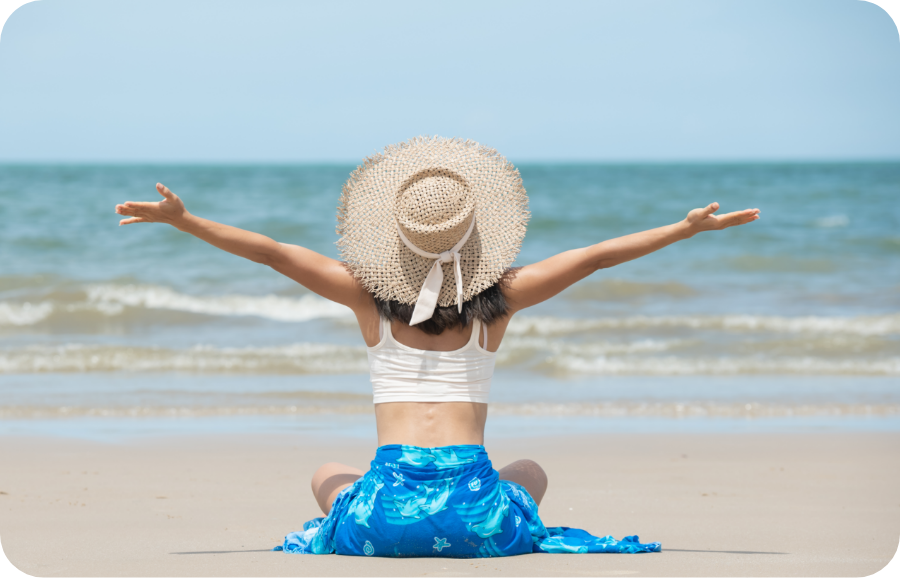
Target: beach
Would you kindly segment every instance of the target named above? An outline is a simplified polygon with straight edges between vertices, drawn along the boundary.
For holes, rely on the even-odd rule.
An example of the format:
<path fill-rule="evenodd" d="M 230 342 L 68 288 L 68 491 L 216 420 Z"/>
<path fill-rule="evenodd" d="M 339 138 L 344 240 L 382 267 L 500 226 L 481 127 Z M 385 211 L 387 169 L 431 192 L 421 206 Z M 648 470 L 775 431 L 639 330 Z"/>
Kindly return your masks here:
<path fill-rule="evenodd" d="M 352 165 L 1 165 L 0 208 L 29 216 L 0 226 L 0 539 L 10 561 L 32 575 L 363 575 L 500 574 L 533 575 L 864 576 L 888 564 L 900 540 L 900 243 L 896 194 L 900 163 L 869 163 L 521 164 L 533 219 L 515 265 L 531 264 L 563 251 L 678 221 L 691 209 L 717 200 L 725 211 L 759 207 L 763 218 L 747 226 L 702 235 L 590 277 L 512 319 L 497 354 L 485 440 L 495 467 L 526 457 L 545 465 L 551 484 L 540 512 L 546 524 L 583 528 L 594 534 L 662 542 L 663 552 L 645 555 L 529 556 L 499 560 L 362 559 L 287 555 L 270 550 L 318 513 L 308 485 L 313 471 L 327 460 L 365 467 L 374 454 L 376 439 L 366 351 L 352 313 L 265 267 L 239 259 L 163 225 L 117 227 L 116 202 L 156 199 L 155 182 L 167 184 L 195 214 L 337 257 L 334 207 Z M 62 223 L 46 206 L 67 207 Z"/>
<path fill-rule="evenodd" d="M 12 565 L 32 576 L 869 576 L 886 567 L 900 578 L 900 141 L 897 13 L 869 2 L 567 2 L 375 3 L 283 2 L 253 3 L 37 2 L 0 3 L 1 102 L 0 137 L 0 546 Z M 574 551 L 577 540 L 544 537 L 517 489 L 509 509 L 486 467 L 480 449 L 403 450 L 359 486 L 341 530 L 372 526 L 353 546 L 369 556 L 295 555 L 273 550 L 321 513 L 309 488 L 314 471 L 334 460 L 366 471 L 379 444 L 373 402 L 389 399 L 477 399 L 489 402 L 483 442 L 496 470 L 522 458 L 537 461 L 550 478 L 539 514 L 546 526 L 584 529 L 595 536 L 661 544 L 661 551 L 641 554 L 536 554 L 480 559 L 371 557 L 391 552 L 495 554 L 529 549 L 531 541 Z M 436 282 L 440 304 L 459 308 L 463 335 L 416 339 L 417 330 L 393 326 L 403 345 L 366 348 L 372 320 L 339 272 L 341 262 L 375 295 L 429 311 Z M 382 421 L 383 441 L 437 444 L 479 440 L 483 407 L 448 407 L 470 431 L 454 431 L 423 403 L 415 409 L 432 434 Z M 417 347 L 438 350 L 467 335 L 473 317 L 484 319 L 491 357 L 469 348 L 412 356 Z M 400 59 L 366 58 L 384 46 L 412 47 Z M 428 540 L 404 550 L 393 535 Z"/>
<path fill-rule="evenodd" d="M 650 554 L 530 555 L 501 559 L 368 559 L 338 556 L 293 555 L 269 551 L 309 519 L 320 515 L 309 489 L 309 478 L 321 462 L 340 461 L 364 467 L 374 453 L 375 442 L 339 436 L 275 435 L 156 436 L 109 443 L 87 440 L 9 436 L 1 438 L 0 536 L 5 554 L 16 567 L 34 576 L 156 576 L 413 575 L 778 576 L 867 576 L 884 567 L 896 552 L 900 535 L 900 432 L 821 432 L 817 433 L 619 434 L 508 438 L 486 443 L 495 467 L 524 456 L 539 461 L 548 472 L 551 485 L 539 511 L 546 524 L 580 527 L 599 535 L 639 535 L 642 541 L 661 541 L 663 552 Z"/>

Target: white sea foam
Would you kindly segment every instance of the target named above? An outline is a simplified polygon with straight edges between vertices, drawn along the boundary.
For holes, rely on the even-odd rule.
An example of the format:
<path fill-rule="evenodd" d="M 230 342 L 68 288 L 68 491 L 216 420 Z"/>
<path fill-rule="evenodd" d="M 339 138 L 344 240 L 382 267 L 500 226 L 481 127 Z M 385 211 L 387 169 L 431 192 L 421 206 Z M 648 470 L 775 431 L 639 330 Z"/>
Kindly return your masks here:
<path fill-rule="evenodd" d="M 35 299 L 30 302 L 0 301 L 0 325 L 26 326 L 41 323 L 59 315 L 93 313 L 106 317 L 122 315 L 128 307 L 137 310 L 173 310 L 215 316 L 255 316 L 285 322 L 300 322 L 324 318 L 339 320 L 353 319 L 348 308 L 314 295 L 305 295 L 300 297 L 235 295 L 192 295 L 180 293 L 164 286 L 138 285 L 95 284 L 83 287 L 84 298 Z M 807 316 L 803 317 L 736 315 L 637 316 L 589 318 L 568 318 L 530 315 L 514 316 L 507 331 L 507 336 L 546 337 L 624 329 L 703 329 L 734 332 L 753 332 L 850 334 L 874 336 L 900 334 L 900 314 L 852 317 Z"/>
<path fill-rule="evenodd" d="M 561 341 L 544 337 L 535 337 L 513 335 L 503 340 L 502 349 L 523 350 L 540 350 L 555 353 L 569 353 L 581 355 L 627 354 L 664 351 L 692 342 L 678 339 L 663 340 L 659 339 L 641 339 L 634 341 L 595 341 L 583 343 Z"/>
<path fill-rule="evenodd" d="M 900 405 L 893 403 L 877 404 L 821 402 L 803 403 L 773 402 L 729 402 L 694 400 L 675 402 L 631 402 L 623 401 L 597 402 L 573 402 L 493 403 L 491 415 L 572 417 L 583 416 L 614 418 L 621 417 L 706 418 L 738 418 L 745 419 L 811 417 L 848 417 L 891 418 L 900 416 Z M 318 403 L 305 400 L 301 405 L 292 403 L 229 405 L 69 405 L 65 406 L 43 405 L 0 406 L 0 419 L 53 419 L 78 417 L 119 418 L 183 417 L 192 418 L 219 416 L 347 414 L 372 414 L 373 408 L 370 400 L 350 399 L 334 403 Z"/>
<path fill-rule="evenodd" d="M 0 406 L 0 419 L 43 419 L 87 417 L 96 418 L 133 418 L 172 417 L 187 418 L 260 415 L 282 415 L 346 414 L 373 413 L 373 407 L 370 401 L 366 403 L 347 403 L 327 405 L 317 404 L 290 405 L 218 406 L 105 406 L 92 407 L 72 406 Z"/>
<path fill-rule="evenodd" d="M 849 218 L 845 215 L 839 214 L 819 218 L 814 221 L 816 226 L 822 228 L 829 228 L 846 227 L 849 223 Z"/>
<path fill-rule="evenodd" d="M 296 298 L 273 295 L 258 296 L 240 295 L 199 296 L 183 294 L 163 286 L 98 284 L 84 287 L 85 300 L 63 301 L 43 300 L 35 303 L 0 301 L 0 325 L 13 325 L 20 326 L 33 325 L 44 321 L 54 314 L 95 312 L 103 316 L 116 316 L 122 314 L 127 307 L 146 309 L 162 309 L 220 316 L 256 316 L 283 322 L 299 322 L 322 318 L 337 318 L 348 317 L 352 314 L 348 308 L 314 295 L 306 295 Z"/>
<path fill-rule="evenodd" d="M 769 402 L 730 402 L 695 400 L 646 402 L 611 401 L 607 402 L 568 402 L 564 403 L 540 402 L 517 404 L 494 403 L 491 408 L 491 415 L 527 415 L 625 417 L 659 417 L 682 418 L 694 417 L 757 418 L 814 416 L 857 416 L 890 417 L 900 415 L 900 405 L 893 403 L 879 404 L 815 402 L 809 403 Z"/>
<path fill-rule="evenodd" d="M 840 375 L 900 375 L 900 358 L 864 359 L 857 358 L 840 360 L 817 357 L 788 357 L 732 356 L 715 358 L 666 356 L 662 357 L 611 357 L 603 356 L 591 358 L 562 355 L 548 358 L 544 365 L 551 371 L 562 374 L 623 375 L 705 375 L 775 374 L 813 375 L 817 374 Z"/>
<path fill-rule="evenodd" d="M 565 341 L 555 338 L 513 335 L 505 338 L 498 352 L 497 366 L 514 366 L 520 363 L 527 363 L 543 356 L 569 355 L 584 358 L 593 358 L 599 356 L 636 354 L 666 351 L 692 343 L 693 341 L 673 339 L 669 340 L 651 339 L 642 339 L 634 341 L 595 341 L 583 343 Z"/>
<path fill-rule="evenodd" d="M 658 355 L 659 352 L 682 348 L 691 351 L 691 342 L 646 340 L 631 342 L 565 343 L 549 344 L 541 340 L 512 339 L 501 347 L 497 367 L 527 367 L 553 375 L 720 375 L 755 374 L 812 375 L 900 375 L 900 356 L 861 357 L 744 355 L 738 354 L 716 357 L 697 355 Z M 181 350 L 153 347 L 93 346 L 74 344 L 53 347 L 41 345 L 0 351 L 0 373 L 88 372 L 121 371 L 143 372 L 176 371 L 207 373 L 312 374 L 368 373 L 368 365 L 365 348 L 317 343 L 298 343 L 279 347 L 224 348 L 201 345 Z"/>
<path fill-rule="evenodd" d="M 297 322 L 320 318 L 342 317 L 350 315 L 350 310 L 343 306 L 314 295 L 307 295 L 297 298 L 282 297 L 274 295 L 258 296 L 236 295 L 208 296 L 196 296 L 179 293 L 165 287 L 148 285 L 123 285 L 102 284 L 86 286 L 88 302 L 102 312 L 112 315 L 120 313 L 123 306 L 173 310 L 212 315 L 230 316 L 251 315 L 281 321 Z"/>
<path fill-rule="evenodd" d="M 197 346 L 183 351 L 153 347 L 91 346 L 72 344 L 55 347 L 33 346 L 15 350 L 0 351 L 0 373 L 86 372 L 91 371 L 180 371 L 222 373 L 270 373 L 297 374 L 320 373 L 360 373 L 368 371 L 365 349 L 361 347 L 348 347 L 317 343 L 300 343 L 279 347 L 257 348 L 216 348 L 208 346 Z"/>
<path fill-rule="evenodd" d="M 25 303 L 4 302 L 0 302 L 0 326 L 4 325 L 23 326 L 36 324 L 45 319 L 54 311 L 54 304 L 45 301 L 36 303 L 25 302 Z"/>
<path fill-rule="evenodd" d="M 814 316 L 792 317 L 741 315 L 705 316 L 638 316 L 585 319 L 531 316 L 514 317 L 510 322 L 507 335 L 561 335 L 601 330 L 628 329 L 676 328 L 793 333 L 849 333 L 863 335 L 886 335 L 900 333 L 900 314 L 878 316 L 840 317 L 820 317 Z"/>

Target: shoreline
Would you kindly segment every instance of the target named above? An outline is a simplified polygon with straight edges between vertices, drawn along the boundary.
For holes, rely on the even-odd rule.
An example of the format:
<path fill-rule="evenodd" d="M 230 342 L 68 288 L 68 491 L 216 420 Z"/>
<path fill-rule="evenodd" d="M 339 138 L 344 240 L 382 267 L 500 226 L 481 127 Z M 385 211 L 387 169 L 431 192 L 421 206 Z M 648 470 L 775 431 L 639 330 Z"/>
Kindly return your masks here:
<path fill-rule="evenodd" d="M 234 415 L 214 416 L 86 417 L 82 416 L 20 419 L 0 419 L 0 441 L 16 439 L 79 440 L 104 444 L 126 444 L 140 442 L 164 442 L 174 439 L 191 441 L 211 436 L 328 436 L 349 443 L 358 443 L 377 439 L 374 413 L 317 413 L 294 415 Z M 557 439 L 579 436 L 654 435 L 793 435 L 859 433 L 900 433 L 900 416 L 889 414 L 735 417 L 703 416 L 633 416 L 510 414 L 490 415 L 485 430 L 486 443 L 518 439 L 535 440 L 545 437 Z"/>
<path fill-rule="evenodd" d="M 309 519 L 320 516 L 308 486 L 313 470 L 326 461 L 342 461 L 364 468 L 374 453 L 376 440 L 314 434 L 222 434 L 135 438 L 118 443 L 26 436 L 0 436 L 0 455 L 5 466 L 0 474 L 0 539 L 6 555 L 16 567 L 32 575 L 182 575 L 187 576 L 280 575 L 757 575 L 863 576 L 881 569 L 896 554 L 900 528 L 900 432 L 829 432 L 812 433 L 744 432 L 716 435 L 697 433 L 579 433 L 538 438 L 490 437 L 486 445 L 496 468 L 521 457 L 535 459 L 547 470 L 551 484 L 540 510 L 545 524 L 583 528 L 597 535 L 639 535 L 642 541 L 662 541 L 662 553 L 634 555 L 532 555 L 490 560 L 420 559 L 368 559 L 333 556 L 300 556 L 268 551 Z"/>
<path fill-rule="evenodd" d="M 797 433 L 827 431 L 900 431 L 900 404 L 896 378 L 837 376 L 625 376 L 600 378 L 554 379 L 525 372 L 497 371 L 485 438 L 580 434 L 652 433 L 659 434 L 685 433 L 766 432 Z M 374 440 L 375 428 L 370 384 L 366 375 L 251 376 L 186 374 L 177 372 L 143 374 L 109 373 L 14 375 L 5 379 L 4 403 L 0 408 L 0 436 L 40 436 L 116 441 L 150 437 L 241 434 L 324 435 Z"/>

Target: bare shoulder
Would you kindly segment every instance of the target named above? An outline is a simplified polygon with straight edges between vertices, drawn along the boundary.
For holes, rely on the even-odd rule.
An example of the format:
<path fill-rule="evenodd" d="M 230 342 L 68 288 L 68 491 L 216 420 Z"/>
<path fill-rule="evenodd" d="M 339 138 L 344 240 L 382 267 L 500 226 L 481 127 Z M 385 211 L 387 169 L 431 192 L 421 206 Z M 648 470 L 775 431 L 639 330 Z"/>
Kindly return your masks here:
<path fill-rule="evenodd" d="M 574 249 L 553 256 L 536 263 L 510 269 L 502 276 L 500 287 L 509 308 L 509 317 L 522 310 L 551 298 L 576 282 L 588 276 L 596 270 L 586 249 Z"/>

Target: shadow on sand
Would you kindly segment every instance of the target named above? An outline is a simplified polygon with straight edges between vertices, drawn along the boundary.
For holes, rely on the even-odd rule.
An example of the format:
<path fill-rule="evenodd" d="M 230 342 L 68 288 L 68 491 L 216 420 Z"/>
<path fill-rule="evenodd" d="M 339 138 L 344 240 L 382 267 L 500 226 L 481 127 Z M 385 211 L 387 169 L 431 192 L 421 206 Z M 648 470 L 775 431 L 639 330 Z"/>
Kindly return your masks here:
<path fill-rule="evenodd" d="M 778 555 L 789 555 L 789 553 L 779 552 L 740 551 L 697 550 L 689 549 L 679 549 L 663 548 L 663 552 L 680 552 L 703 553 L 716 553 L 739 554 L 755 554 Z M 256 552 L 268 552 L 272 549 L 263 549 L 261 550 L 243 550 L 221 551 L 207 551 L 185 552 L 175 552 L 169 554 L 171 555 L 209 554 L 226 554 L 233 553 Z"/>
<path fill-rule="evenodd" d="M 202 554 L 226 554 L 233 553 L 256 552 L 266 552 L 273 551 L 270 549 L 259 549 L 255 550 L 243 550 L 221 551 L 206 551 L 184 552 L 173 552 L 169 555 L 179 555 Z"/>
<path fill-rule="evenodd" d="M 748 551 L 727 551 L 705 550 L 681 549 L 663 548 L 663 552 L 681 552 L 704 553 L 717 553 L 740 554 L 757 554 L 780 555 L 789 555 L 789 553 L 779 552 L 770 552 Z"/>

